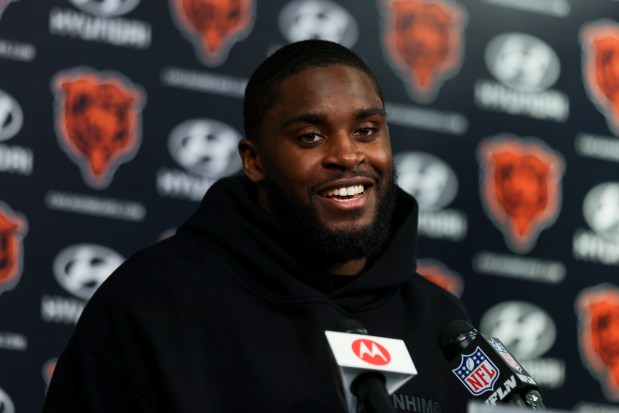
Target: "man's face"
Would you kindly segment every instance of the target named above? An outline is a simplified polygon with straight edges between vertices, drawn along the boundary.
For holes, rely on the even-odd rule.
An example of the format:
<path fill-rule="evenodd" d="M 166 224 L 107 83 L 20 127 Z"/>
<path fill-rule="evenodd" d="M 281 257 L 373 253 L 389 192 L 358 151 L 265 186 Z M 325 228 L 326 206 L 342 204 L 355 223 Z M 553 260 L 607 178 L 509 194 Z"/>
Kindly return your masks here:
<path fill-rule="evenodd" d="M 309 68 L 284 80 L 279 89 L 279 99 L 265 114 L 259 147 L 260 159 L 265 177 L 273 180 L 282 188 L 306 204 L 312 205 L 324 226 L 333 230 L 342 229 L 351 225 L 365 227 L 373 222 L 378 199 L 383 195 L 392 174 L 392 157 L 389 136 L 382 103 L 371 79 L 358 69 L 343 65 L 330 65 L 326 67 Z"/>

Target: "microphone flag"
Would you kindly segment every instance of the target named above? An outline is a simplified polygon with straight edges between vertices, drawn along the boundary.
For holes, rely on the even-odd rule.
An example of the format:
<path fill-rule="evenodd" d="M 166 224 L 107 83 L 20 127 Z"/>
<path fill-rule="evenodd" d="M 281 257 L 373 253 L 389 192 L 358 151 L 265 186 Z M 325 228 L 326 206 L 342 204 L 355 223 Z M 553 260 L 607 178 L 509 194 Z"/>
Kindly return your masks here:
<path fill-rule="evenodd" d="M 377 372 L 383 375 L 385 379 L 385 388 L 390 395 L 418 373 L 403 340 L 359 334 L 330 331 L 325 332 L 333 358 L 338 367 L 346 400 L 346 404 L 349 412 L 356 412 L 357 401 L 350 390 L 350 386 L 355 378 L 364 372 Z"/>

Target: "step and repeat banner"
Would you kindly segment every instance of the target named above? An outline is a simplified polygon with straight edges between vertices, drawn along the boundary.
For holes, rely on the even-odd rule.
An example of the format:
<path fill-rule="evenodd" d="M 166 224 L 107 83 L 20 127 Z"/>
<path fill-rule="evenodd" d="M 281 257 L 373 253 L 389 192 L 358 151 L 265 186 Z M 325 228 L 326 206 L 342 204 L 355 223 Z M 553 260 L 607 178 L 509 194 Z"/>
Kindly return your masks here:
<path fill-rule="evenodd" d="M 539 383 L 548 407 L 585 412 L 619 412 L 619 0 L 133 0 L 0 0 L 0 412 L 27 413 L 39 411 L 56 361 L 89 297 L 111 272 L 134 251 L 168 236 L 197 206 L 204 192 L 220 177 L 241 171 L 236 146 L 242 135 L 241 99 L 250 72 L 269 54 L 286 43 L 308 38 L 334 40 L 357 51 L 375 71 L 384 89 L 400 185 L 418 199 L 420 207 L 419 271 L 462 299 L 482 332 L 502 339 Z M 412 412 L 441 413 L 411 402 L 400 405 Z"/>

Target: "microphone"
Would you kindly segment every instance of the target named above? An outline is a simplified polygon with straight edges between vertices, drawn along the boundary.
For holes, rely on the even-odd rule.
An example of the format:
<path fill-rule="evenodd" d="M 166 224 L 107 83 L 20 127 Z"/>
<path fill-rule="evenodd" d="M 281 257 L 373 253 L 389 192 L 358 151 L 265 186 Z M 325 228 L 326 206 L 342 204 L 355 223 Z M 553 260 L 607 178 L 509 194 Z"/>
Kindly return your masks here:
<path fill-rule="evenodd" d="M 403 340 L 368 335 L 367 330 L 357 322 L 353 320 L 347 320 L 343 326 L 346 332 L 330 331 L 325 331 L 334 364 L 337 368 L 338 389 L 349 413 L 390 413 L 395 412 L 390 395 L 418 373 Z"/>
<path fill-rule="evenodd" d="M 454 320 L 440 334 L 438 340 L 442 352 L 449 361 L 447 375 L 452 383 L 456 383 L 458 388 L 474 398 L 483 400 L 485 404 L 493 406 L 499 403 L 515 404 L 519 406 L 537 410 L 545 410 L 537 384 L 527 371 L 522 367 L 497 338 L 489 337 L 479 333 L 471 324 L 463 320 Z"/>

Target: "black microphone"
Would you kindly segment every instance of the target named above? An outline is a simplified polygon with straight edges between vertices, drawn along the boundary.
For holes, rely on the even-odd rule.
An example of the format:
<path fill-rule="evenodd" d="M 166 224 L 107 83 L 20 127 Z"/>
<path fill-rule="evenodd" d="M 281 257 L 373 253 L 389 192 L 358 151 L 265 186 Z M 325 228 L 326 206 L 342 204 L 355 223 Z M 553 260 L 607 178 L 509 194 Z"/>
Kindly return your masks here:
<path fill-rule="evenodd" d="M 335 365 L 338 371 L 336 375 L 338 383 L 338 388 L 349 413 L 395 413 L 392 400 L 389 395 L 416 374 L 416 370 L 403 341 L 381 337 L 370 336 L 365 328 L 359 323 L 354 320 L 347 320 L 340 325 L 342 332 L 326 331 L 327 337 Z"/>
<path fill-rule="evenodd" d="M 354 379 L 350 387 L 351 392 L 356 396 L 358 400 L 357 413 L 395 413 L 391 400 L 385 386 L 385 378 L 383 374 L 373 371 L 369 371 L 361 374 Z M 344 322 L 342 326 L 346 333 L 369 335 L 368 331 L 358 321 L 349 319 Z"/>
<path fill-rule="evenodd" d="M 450 382 L 456 383 L 456 387 L 473 398 L 483 400 L 485 404 L 493 406 L 499 403 L 513 404 L 535 410 L 544 410 L 545 408 L 536 382 L 497 338 L 489 337 L 479 333 L 471 324 L 463 320 L 454 320 L 440 334 L 438 339 L 439 345 L 444 355 L 450 362 L 446 374 Z"/>

